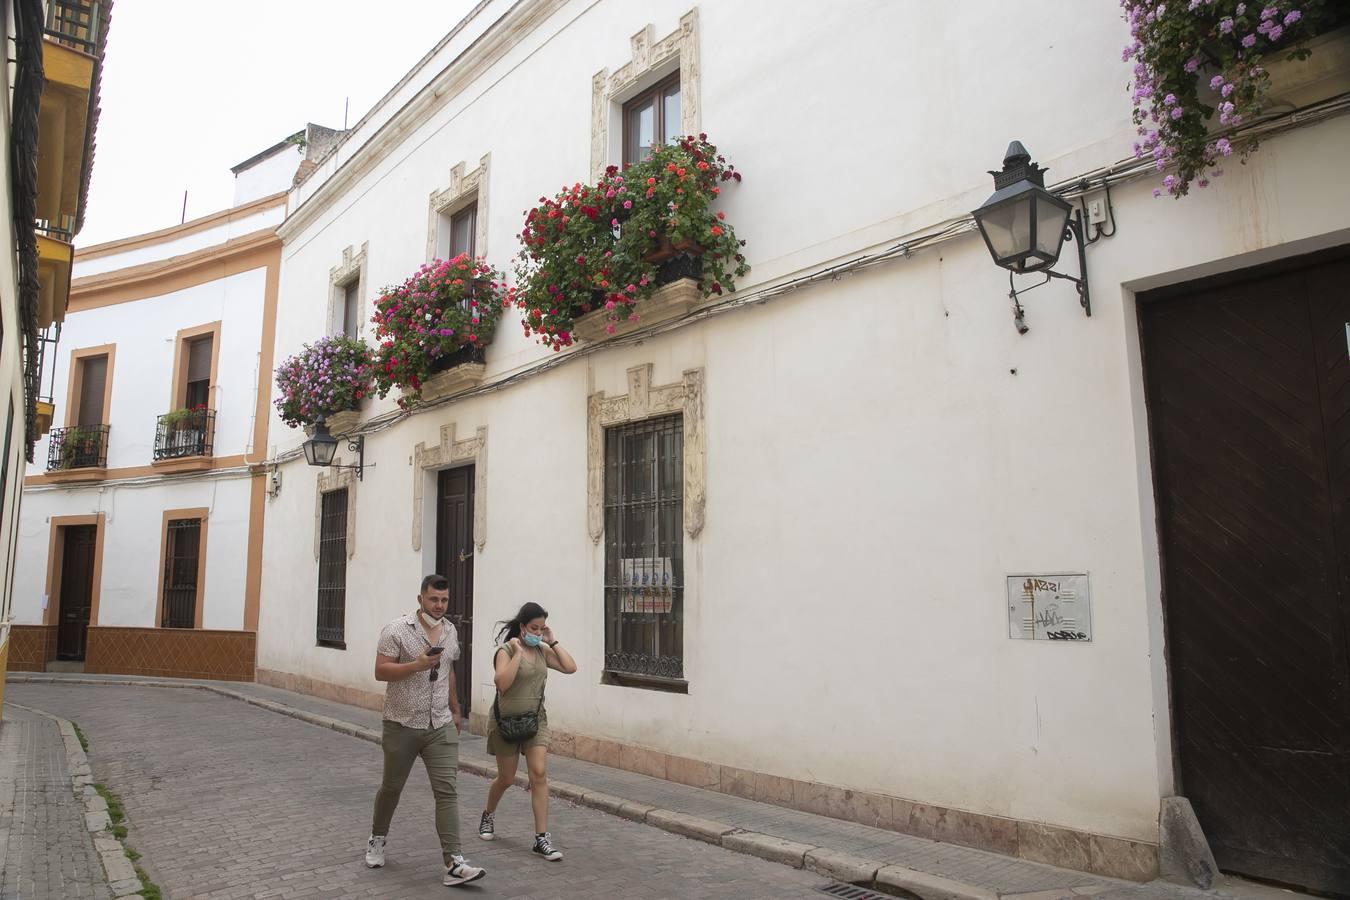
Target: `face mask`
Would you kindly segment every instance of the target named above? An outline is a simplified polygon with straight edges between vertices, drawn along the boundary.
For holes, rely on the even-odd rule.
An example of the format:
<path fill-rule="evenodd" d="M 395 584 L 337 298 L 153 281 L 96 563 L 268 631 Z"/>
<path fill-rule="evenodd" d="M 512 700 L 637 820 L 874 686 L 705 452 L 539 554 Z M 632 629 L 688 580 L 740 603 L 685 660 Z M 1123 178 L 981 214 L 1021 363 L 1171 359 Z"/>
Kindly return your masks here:
<path fill-rule="evenodd" d="M 540 636 L 530 633 L 522 633 L 522 639 L 527 646 L 532 647 L 537 647 L 543 642 Z"/>
<path fill-rule="evenodd" d="M 439 626 L 443 620 L 442 618 L 434 618 L 425 612 L 421 610 L 420 615 L 423 622 L 428 629 L 433 629 Z"/>

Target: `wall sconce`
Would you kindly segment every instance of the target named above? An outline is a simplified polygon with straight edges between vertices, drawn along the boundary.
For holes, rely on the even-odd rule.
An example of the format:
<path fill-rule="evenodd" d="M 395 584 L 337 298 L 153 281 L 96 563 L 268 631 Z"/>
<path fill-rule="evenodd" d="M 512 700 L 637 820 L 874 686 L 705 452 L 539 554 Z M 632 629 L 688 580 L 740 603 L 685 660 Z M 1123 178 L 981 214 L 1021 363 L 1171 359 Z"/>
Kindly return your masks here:
<path fill-rule="evenodd" d="M 1090 235 L 1085 234 L 1084 212 L 1043 187 L 1045 170 L 1032 161 L 1028 152 L 1019 141 L 1013 141 L 1006 152 L 1002 171 L 990 171 L 994 179 L 995 193 L 972 214 L 996 265 L 1009 270 L 1010 290 L 1015 322 L 1020 334 L 1028 331 L 1018 296 L 1048 283 L 1053 278 L 1067 280 L 1075 284 L 1085 315 L 1092 316 L 1084 248 L 1100 237 L 1114 234 L 1114 219 L 1111 232 L 1105 232 L 1097 225 Z M 1075 277 L 1051 270 L 1059 259 L 1064 241 L 1072 236 L 1077 244 L 1080 276 Z M 1014 275 L 1042 273 L 1046 278 L 1031 287 L 1017 290 Z M 1108 187 L 1105 210 L 1101 210 L 1101 220 L 1112 217 Z"/>
<path fill-rule="evenodd" d="M 314 425 L 314 432 L 310 439 L 304 442 L 303 449 L 308 465 L 346 469 L 354 469 L 358 480 L 362 480 L 364 465 L 364 436 L 359 435 L 354 438 L 347 436 L 336 437 L 330 434 L 324 417 L 320 416 Z M 358 462 L 355 466 L 342 465 L 334 466 L 333 461 L 339 441 L 345 439 L 349 451 L 357 454 Z"/>

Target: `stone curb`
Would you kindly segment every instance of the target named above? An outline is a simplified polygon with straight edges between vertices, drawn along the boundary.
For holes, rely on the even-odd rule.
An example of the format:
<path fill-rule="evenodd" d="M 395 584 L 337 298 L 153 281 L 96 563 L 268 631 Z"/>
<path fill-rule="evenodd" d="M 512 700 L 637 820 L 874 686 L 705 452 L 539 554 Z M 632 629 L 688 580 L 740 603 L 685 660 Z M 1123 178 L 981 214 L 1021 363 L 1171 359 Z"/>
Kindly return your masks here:
<path fill-rule="evenodd" d="M 111 823 L 106 800 L 92 788 L 92 775 L 87 756 L 70 721 L 38 709 L 12 703 L 16 707 L 56 722 L 63 740 L 68 771 L 72 778 L 72 788 L 75 798 L 85 809 L 84 819 L 87 829 L 93 837 L 96 849 L 105 872 L 105 879 L 115 899 L 139 895 L 144 888 L 123 843 L 111 835 Z"/>
<path fill-rule="evenodd" d="M 804 844 L 671 810 L 662 809 L 573 784 L 549 780 L 549 793 L 563 800 L 737 852 L 800 869 L 806 869 L 841 882 L 901 890 L 927 900 L 998 900 L 998 894 L 987 889 L 877 860 L 859 857 L 829 848 Z M 368 728 L 214 685 L 120 679 L 88 679 L 55 677 L 35 674 L 9 674 L 10 682 L 109 685 L 201 690 L 239 701 L 304 722 L 326 728 L 379 745 L 381 734 Z M 460 769 L 488 779 L 496 777 L 495 763 L 490 757 L 460 757 Z M 518 775 L 515 783 L 525 786 L 526 776 Z"/>

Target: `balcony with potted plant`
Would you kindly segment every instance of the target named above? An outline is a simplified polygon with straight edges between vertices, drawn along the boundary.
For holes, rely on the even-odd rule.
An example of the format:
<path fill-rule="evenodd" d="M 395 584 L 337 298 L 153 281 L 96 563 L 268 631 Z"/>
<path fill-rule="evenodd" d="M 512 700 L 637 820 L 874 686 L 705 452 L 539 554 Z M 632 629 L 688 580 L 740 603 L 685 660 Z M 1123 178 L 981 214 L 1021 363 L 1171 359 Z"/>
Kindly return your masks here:
<path fill-rule="evenodd" d="M 86 424 L 51 429 L 48 440 L 48 458 L 46 474 L 49 479 L 56 481 L 96 481 L 104 479 L 107 473 L 107 455 L 110 426 L 106 424 Z"/>
<path fill-rule="evenodd" d="M 397 388 L 400 394 L 397 403 L 402 408 L 447 397 L 479 385 L 484 375 L 485 348 L 490 341 L 503 308 L 510 306 L 512 294 L 503 275 L 482 259 L 461 254 L 449 260 L 436 259 L 422 266 L 402 284 L 386 289 L 376 303 L 373 320 L 379 347 L 374 351 L 372 370 L 375 390 L 381 398 Z"/>
<path fill-rule="evenodd" d="M 179 471 L 210 468 L 215 421 L 215 410 L 207 408 L 203 403 L 189 407 L 181 408 L 157 417 L 152 466 L 160 470 Z"/>
<path fill-rule="evenodd" d="M 320 417 L 324 419 L 329 429 L 335 433 L 347 433 L 359 425 L 362 406 L 372 391 L 372 354 L 366 342 L 337 334 L 304 345 L 300 352 L 286 359 L 275 371 L 276 395 L 274 405 L 283 422 L 293 428 L 301 427 L 310 433 Z"/>
<path fill-rule="evenodd" d="M 740 181 L 742 176 L 701 134 L 656 147 L 646 159 L 624 170 L 611 166 L 596 185 L 572 185 L 528 212 L 520 239 L 523 247 L 518 259 L 516 296 L 525 332 L 558 351 L 580 339 L 594 342 L 685 315 L 708 299 L 735 290 L 734 281 L 748 272 L 740 241 L 719 205 L 723 184 Z"/>

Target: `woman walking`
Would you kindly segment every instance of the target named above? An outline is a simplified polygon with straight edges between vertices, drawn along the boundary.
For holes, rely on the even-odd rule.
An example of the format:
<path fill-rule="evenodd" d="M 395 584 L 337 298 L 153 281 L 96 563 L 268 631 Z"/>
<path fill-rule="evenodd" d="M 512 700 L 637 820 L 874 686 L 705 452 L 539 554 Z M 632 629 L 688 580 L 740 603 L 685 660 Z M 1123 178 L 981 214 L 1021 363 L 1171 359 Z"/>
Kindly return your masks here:
<path fill-rule="evenodd" d="M 547 624 L 548 613 L 537 603 L 527 601 L 511 621 L 502 623 L 497 638 L 500 645 L 494 653 L 494 679 L 498 694 L 493 708 L 487 742 L 488 751 L 497 758 L 497 776 L 490 786 L 486 806 L 480 819 L 479 837 L 491 841 L 495 836 L 495 811 L 502 797 L 513 783 L 520 755 L 525 755 L 535 830 L 533 852 L 550 861 L 562 860 L 562 852 L 554 846 L 548 828 L 548 788 L 546 766 L 549 732 L 544 697 L 548 668 L 564 674 L 573 674 L 578 670 L 574 659 L 560 644 Z"/>

